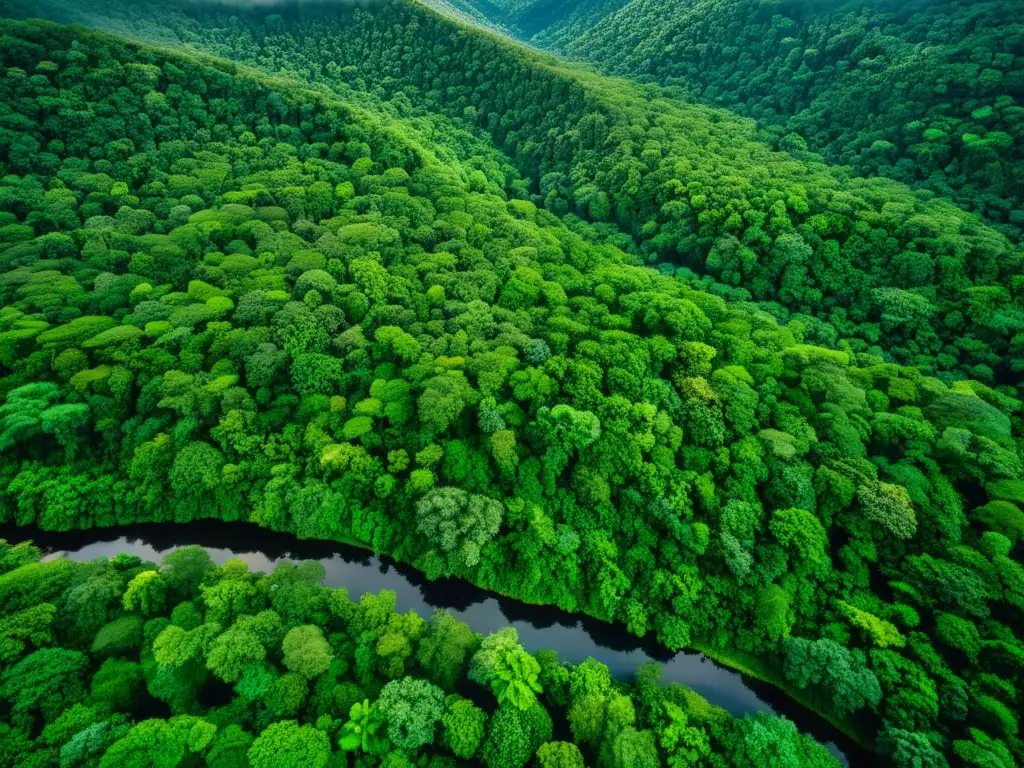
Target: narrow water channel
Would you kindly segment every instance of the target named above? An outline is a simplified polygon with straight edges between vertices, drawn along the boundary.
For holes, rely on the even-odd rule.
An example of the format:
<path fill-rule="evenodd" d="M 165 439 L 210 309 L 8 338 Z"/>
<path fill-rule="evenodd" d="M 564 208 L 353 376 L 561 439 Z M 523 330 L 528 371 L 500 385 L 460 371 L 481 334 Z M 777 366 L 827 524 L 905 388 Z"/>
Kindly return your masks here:
<path fill-rule="evenodd" d="M 346 588 L 355 600 L 363 593 L 389 589 L 397 593 L 397 611 L 413 610 L 427 619 L 435 609 L 445 609 L 482 635 L 510 625 L 517 629 L 521 642 L 529 651 L 556 650 L 561 660 L 578 664 L 590 656 L 607 665 L 616 678 L 629 680 L 640 666 L 654 660 L 663 665 L 663 683 L 678 682 L 691 688 L 712 703 L 737 716 L 763 711 L 784 715 L 821 742 L 847 766 L 872 765 L 870 756 L 826 721 L 788 698 L 774 687 L 723 666 L 701 654 L 687 651 L 674 654 L 655 643 L 642 641 L 620 627 L 546 606 L 528 605 L 510 598 L 496 597 L 461 580 L 446 579 L 430 582 L 417 570 L 357 548 L 330 542 L 306 541 L 246 524 L 205 521 L 186 524 L 154 524 L 65 532 L 52 532 L 31 528 L 0 527 L 0 536 L 12 542 L 30 539 L 50 557 L 62 555 L 79 562 L 126 552 L 158 563 L 170 549 L 197 544 L 205 548 L 218 565 L 233 557 L 245 561 L 253 571 L 271 571 L 278 563 L 317 559 L 326 569 L 325 585 Z"/>

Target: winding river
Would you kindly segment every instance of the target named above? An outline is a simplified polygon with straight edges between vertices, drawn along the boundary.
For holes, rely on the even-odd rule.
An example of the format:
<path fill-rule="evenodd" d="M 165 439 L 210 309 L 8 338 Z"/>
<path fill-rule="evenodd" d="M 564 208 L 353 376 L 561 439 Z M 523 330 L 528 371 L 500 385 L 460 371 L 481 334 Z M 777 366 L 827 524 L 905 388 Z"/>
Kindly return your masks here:
<path fill-rule="evenodd" d="M 414 569 L 360 549 L 336 543 L 300 540 L 246 524 L 206 521 L 187 524 L 152 524 L 67 532 L 52 532 L 31 528 L 0 527 L 0 536 L 13 542 L 30 539 L 50 557 L 61 555 L 80 561 L 126 552 L 157 563 L 171 549 L 194 544 L 204 546 L 217 564 L 232 558 L 242 559 L 254 570 L 271 571 L 277 563 L 316 559 L 326 570 L 325 585 L 347 588 L 352 597 L 389 588 L 397 593 L 397 611 L 413 610 L 426 618 L 437 609 L 445 609 L 483 635 L 509 625 L 515 627 L 524 646 L 530 651 L 556 650 L 561 660 L 578 663 L 591 656 L 607 665 L 615 677 L 628 680 L 640 666 L 653 660 L 663 665 L 663 682 L 678 682 L 691 688 L 711 702 L 736 716 L 763 711 L 784 715 L 822 742 L 847 766 L 872 765 L 872 759 L 865 751 L 816 714 L 800 706 L 774 687 L 723 666 L 696 652 L 671 653 L 653 642 L 642 641 L 620 627 L 546 606 L 528 605 L 509 598 L 497 597 L 459 580 L 428 581 Z"/>

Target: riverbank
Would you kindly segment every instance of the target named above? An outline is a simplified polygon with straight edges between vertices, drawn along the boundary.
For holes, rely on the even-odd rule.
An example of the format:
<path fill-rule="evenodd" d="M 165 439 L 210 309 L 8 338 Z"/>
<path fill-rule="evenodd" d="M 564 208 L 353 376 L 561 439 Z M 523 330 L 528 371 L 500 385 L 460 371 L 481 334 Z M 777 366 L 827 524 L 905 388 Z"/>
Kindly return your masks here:
<path fill-rule="evenodd" d="M 698 642 L 677 653 L 696 652 L 727 668 L 772 687 L 828 723 L 860 749 L 866 752 L 873 752 L 875 745 L 871 734 L 858 727 L 857 722 L 850 716 L 843 717 L 836 714 L 820 696 L 809 690 L 796 688 L 774 667 L 765 663 L 762 659 L 738 650 L 718 649 Z M 527 605 L 546 608 L 556 608 L 552 604 L 525 600 L 521 597 L 481 586 L 469 578 L 464 580 L 482 591 Z M 369 551 L 374 551 L 370 545 L 350 537 L 340 536 L 334 541 Z M 609 625 L 620 626 L 616 623 L 607 621 L 581 610 L 580 614 Z M 413 564 L 383 552 L 392 560 L 402 563 L 410 568 L 416 568 Z M 667 655 L 674 653 L 658 643 Z M 848 760 L 845 750 L 840 750 Z"/>
<path fill-rule="evenodd" d="M 740 651 L 721 650 L 695 643 L 691 648 L 720 664 L 775 688 L 811 712 L 816 716 L 825 720 L 864 751 L 873 753 L 875 746 L 874 739 L 850 717 L 841 717 L 823 707 L 819 697 L 807 690 L 794 688 L 782 675 L 756 658 Z"/>
<path fill-rule="evenodd" d="M 629 634 L 622 625 L 610 623 L 583 613 L 573 615 L 547 604 L 534 603 L 484 589 L 468 581 L 447 578 L 431 582 L 418 570 L 387 555 L 377 556 L 365 542 L 299 538 L 250 524 L 211 520 L 185 524 L 157 523 L 56 532 L 30 527 L 2 526 L 0 536 L 30 538 L 52 556 L 65 551 L 73 560 L 115 555 L 122 550 L 157 562 L 168 550 L 196 543 L 218 554 L 217 561 L 239 556 L 255 570 L 270 570 L 279 562 L 314 559 L 325 565 L 329 585 L 349 587 L 354 593 L 392 589 L 399 593 L 399 607 L 421 613 L 443 607 L 484 635 L 506 625 L 516 626 L 528 650 L 556 649 L 562 659 L 578 663 L 590 655 L 608 665 L 615 676 L 626 680 L 643 664 L 653 661 L 664 665 L 665 682 L 679 682 L 736 716 L 764 711 L 783 714 L 827 746 L 849 765 L 871 765 L 869 742 L 847 722 L 831 717 L 803 692 L 792 691 L 758 659 L 699 646 L 673 654 L 658 643 Z M 758 692 L 756 682 L 766 689 Z"/>

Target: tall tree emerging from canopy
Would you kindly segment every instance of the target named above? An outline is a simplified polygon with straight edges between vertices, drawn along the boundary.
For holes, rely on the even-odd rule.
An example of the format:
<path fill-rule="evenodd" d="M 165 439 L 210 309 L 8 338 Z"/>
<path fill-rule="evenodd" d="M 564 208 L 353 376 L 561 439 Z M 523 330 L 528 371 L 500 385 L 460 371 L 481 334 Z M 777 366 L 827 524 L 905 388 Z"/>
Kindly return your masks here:
<path fill-rule="evenodd" d="M 476 494 L 469 494 L 457 487 L 444 487 L 431 490 L 416 505 L 417 529 L 446 557 L 449 572 L 459 572 L 478 564 L 481 547 L 494 537 L 500 528 L 503 512 L 502 504 L 498 501 Z"/>

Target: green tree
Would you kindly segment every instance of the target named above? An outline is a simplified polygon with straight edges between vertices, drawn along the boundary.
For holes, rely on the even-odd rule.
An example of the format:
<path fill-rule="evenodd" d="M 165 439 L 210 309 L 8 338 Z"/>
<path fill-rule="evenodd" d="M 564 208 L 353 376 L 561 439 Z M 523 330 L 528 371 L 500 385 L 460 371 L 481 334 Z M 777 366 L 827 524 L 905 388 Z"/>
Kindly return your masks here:
<path fill-rule="evenodd" d="M 57 647 L 38 649 L 5 670 L 0 678 L 0 697 L 8 701 L 14 716 L 29 716 L 38 715 L 48 722 L 56 718 L 61 711 L 84 698 L 85 694 L 84 682 L 89 663 L 88 657 L 81 652 Z"/>
<path fill-rule="evenodd" d="M 584 762 L 583 757 L 576 745 L 566 742 L 556 741 L 542 744 L 536 754 L 538 764 L 543 768 L 584 768 Z"/>
<path fill-rule="evenodd" d="M 476 754 L 485 735 L 486 713 L 468 700 L 457 696 L 449 696 L 446 701 L 444 714 L 442 715 L 443 737 L 444 744 L 457 758 L 470 759 Z"/>
<path fill-rule="evenodd" d="M 216 637 L 210 645 L 206 655 L 206 667 L 225 683 L 235 683 L 240 680 L 246 668 L 261 663 L 266 655 L 266 650 L 255 633 L 235 625 Z"/>
<path fill-rule="evenodd" d="M 862 653 L 849 650 L 831 640 L 823 639 L 813 641 L 802 638 L 790 638 L 785 645 L 785 677 L 801 689 L 813 684 L 821 684 L 829 695 L 833 706 L 838 712 L 849 713 L 868 705 L 876 705 L 883 695 L 877 678 L 866 666 L 866 661 Z"/>
<path fill-rule="evenodd" d="M 199 586 L 214 567 L 213 560 L 204 548 L 197 546 L 190 546 L 176 549 L 165 556 L 162 561 L 163 568 L 162 573 L 170 588 L 176 595 L 189 598 L 193 598 L 199 596 Z"/>
<path fill-rule="evenodd" d="M 442 690 L 426 681 L 410 677 L 394 680 L 384 686 L 376 706 L 387 723 L 388 740 L 400 749 L 415 750 L 434 741 L 436 725 L 444 713 L 444 694 Z"/>
<path fill-rule="evenodd" d="M 516 629 L 509 627 L 497 632 L 484 639 L 479 649 L 471 660 L 470 679 L 490 687 L 501 703 L 507 702 L 521 710 L 527 710 L 535 703 L 537 694 L 542 692 L 539 663 L 519 644 Z"/>
<path fill-rule="evenodd" d="M 313 679 L 328 670 L 333 657 L 330 648 L 319 627 L 307 625 L 293 628 L 285 635 L 282 646 L 285 666 L 309 679 Z"/>
<path fill-rule="evenodd" d="M 470 494 L 459 488 L 444 487 L 431 490 L 416 505 L 417 528 L 447 559 L 449 571 L 455 571 L 479 564 L 481 548 L 499 531 L 504 510 L 501 503 L 485 496 Z"/>
<path fill-rule="evenodd" d="M 327 765 L 331 752 L 329 739 L 326 734 L 310 726 L 300 726 L 296 721 L 286 720 L 270 725 L 256 737 L 246 755 L 252 768 L 270 768 L 274 766 L 282 768 L 299 768 L 303 766 L 322 768 Z"/>
<path fill-rule="evenodd" d="M 144 616 L 153 616 L 161 614 L 166 607 L 167 591 L 167 583 L 157 571 L 148 570 L 137 574 L 129 583 L 123 597 L 123 603 L 125 610 L 140 613 Z"/>
<path fill-rule="evenodd" d="M 727 755 L 734 765 L 776 765 L 788 768 L 799 768 L 803 766 L 814 766 L 822 768 L 835 768 L 840 764 L 825 748 L 801 735 L 790 720 L 758 712 L 754 717 L 747 716 L 738 721 L 735 731 L 727 746 Z"/>
<path fill-rule="evenodd" d="M 427 634 L 421 639 L 417 651 L 416 657 L 425 675 L 433 682 L 446 691 L 453 691 L 458 681 L 463 677 L 471 651 L 475 648 L 478 642 L 478 637 L 466 624 L 455 619 L 446 611 L 437 611 L 431 617 Z"/>
<path fill-rule="evenodd" d="M 93 676 L 90 686 L 90 696 L 93 701 L 107 703 L 112 711 L 130 712 L 143 686 L 143 669 L 137 662 L 107 658 Z"/>
<path fill-rule="evenodd" d="M 249 765 L 247 754 L 253 743 L 253 736 L 241 728 L 238 724 L 232 723 L 224 728 L 219 729 L 206 755 L 206 764 L 212 768 L 244 768 Z"/>
<path fill-rule="evenodd" d="M 529 709 L 523 710 L 513 706 L 500 706 L 488 723 L 487 737 L 480 751 L 480 757 L 483 763 L 490 768 L 505 766 L 512 768 L 523 768 L 540 746 L 551 739 L 552 731 L 552 722 L 550 716 L 539 703 L 535 702 Z"/>
<path fill-rule="evenodd" d="M 202 754 L 210 746 L 217 729 L 214 725 L 198 718 L 189 716 L 177 716 L 169 720 L 149 719 L 136 724 L 120 739 L 111 745 L 98 764 L 102 768 L 112 768 L 119 765 L 131 768 L 142 768 L 147 765 L 159 768 L 171 768 L 181 763 L 187 754 Z"/>
<path fill-rule="evenodd" d="M 350 709 L 348 721 L 342 727 L 339 738 L 339 745 L 344 752 L 361 750 L 369 754 L 381 754 L 387 746 L 387 739 L 385 735 L 387 724 L 378 709 L 375 702 L 372 706 L 367 698 L 362 701 L 354 703 Z"/>

